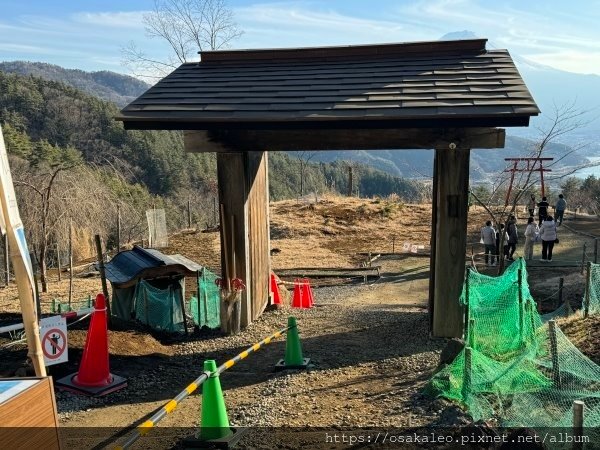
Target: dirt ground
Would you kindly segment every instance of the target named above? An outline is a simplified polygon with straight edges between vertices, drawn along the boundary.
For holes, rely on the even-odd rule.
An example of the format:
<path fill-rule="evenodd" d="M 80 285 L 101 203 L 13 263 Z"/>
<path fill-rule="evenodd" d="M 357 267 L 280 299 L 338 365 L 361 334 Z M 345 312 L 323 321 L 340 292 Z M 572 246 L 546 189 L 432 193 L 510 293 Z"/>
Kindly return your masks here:
<path fill-rule="evenodd" d="M 219 364 L 285 325 L 289 314 L 297 316 L 305 356 L 311 358 L 311 369 L 303 372 L 273 372 L 273 365 L 284 355 L 285 341 L 280 339 L 236 365 L 220 377 L 232 426 L 267 427 L 407 427 L 456 426 L 469 420 L 461 410 L 447 402 L 426 397 L 420 392 L 436 369 L 445 340 L 430 338 L 427 310 L 429 258 L 406 254 L 379 258 L 382 277 L 377 282 L 315 288 L 316 307 L 309 310 L 276 309 L 268 311 L 239 335 L 227 337 L 216 331 L 200 331 L 187 338 L 151 333 L 136 325 L 110 330 L 111 371 L 128 378 L 128 388 L 99 400 L 58 392 L 56 397 L 63 427 L 106 427 L 83 445 L 75 440 L 69 448 L 85 448 L 108 443 L 110 435 L 139 424 L 178 393 L 201 373 L 204 359 L 215 359 Z M 272 256 L 274 270 L 295 267 L 354 267 L 364 259 L 357 252 L 401 252 L 404 242 L 424 246 L 419 252 L 428 253 L 431 213 L 429 205 L 405 205 L 387 200 L 342 199 L 330 198 L 311 205 L 293 201 L 277 202 L 271 206 L 272 246 L 280 251 Z M 528 280 L 534 298 L 540 301 L 542 311 L 551 311 L 557 304 L 559 278 L 564 278 L 563 298 L 576 308 L 580 306 L 585 281 L 578 264 L 583 243 L 591 239 L 565 228 L 559 231 L 561 239 L 552 265 L 531 261 Z M 180 253 L 218 272 L 219 246 L 217 233 L 195 233 L 172 235 L 167 253 Z M 201 397 L 196 391 L 159 424 L 163 429 L 159 448 L 168 448 L 198 425 Z M 599 363 L 597 320 L 569 318 L 559 324 L 583 352 Z M 76 371 L 85 339 L 86 320 L 69 329 L 70 362 L 50 369 L 55 378 Z M 469 213 L 469 248 L 472 244 L 477 270 L 493 275 L 479 256 L 479 230 L 487 218 L 484 210 L 472 207 Z M 9 375 L 22 363 L 26 351 L 20 345 L 0 349 L 0 374 Z M 0 290 L 1 319 L 17 319 L 18 303 L 15 287 Z M 83 298 L 99 289 L 99 279 L 76 279 L 75 298 Z M 66 284 L 52 281 L 50 293 L 41 295 L 44 303 L 66 291 Z M 157 443 L 152 437 L 153 430 L 133 448 L 149 448 Z M 165 429 L 173 430 L 173 436 L 165 437 Z M 287 447 L 312 448 L 307 444 Z"/>

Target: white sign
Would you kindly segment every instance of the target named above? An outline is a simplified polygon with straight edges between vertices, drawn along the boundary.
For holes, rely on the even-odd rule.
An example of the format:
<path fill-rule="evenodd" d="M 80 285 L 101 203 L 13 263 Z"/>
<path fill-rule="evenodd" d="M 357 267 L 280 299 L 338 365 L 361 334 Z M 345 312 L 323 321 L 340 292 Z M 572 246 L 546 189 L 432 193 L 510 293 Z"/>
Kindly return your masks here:
<path fill-rule="evenodd" d="M 403 250 L 407 252 L 409 251 L 411 247 L 411 243 L 408 242 L 404 242 L 403 246 Z"/>
<path fill-rule="evenodd" d="M 61 363 L 68 361 L 68 348 L 67 333 L 66 318 L 61 316 L 54 316 L 40 319 L 40 332 L 42 348 L 44 356 L 45 365 L 48 366 Z"/>
<path fill-rule="evenodd" d="M 34 284 L 33 277 L 33 273 L 31 261 L 20 216 L 15 193 L 5 145 L 1 129 L 0 130 L 0 179 L 2 195 L 1 202 L 5 203 L 6 208 L 3 208 L 3 214 L 0 210 L 0 229 L 3 234 L 15 232 L 18 250 L 24 262 L 32 289 Z"/>
<path fill-rule="evenodd" d="M 410 249 L 410 252 L 413 253 L 418 253 L 418 246 L 413 244 Z"/>

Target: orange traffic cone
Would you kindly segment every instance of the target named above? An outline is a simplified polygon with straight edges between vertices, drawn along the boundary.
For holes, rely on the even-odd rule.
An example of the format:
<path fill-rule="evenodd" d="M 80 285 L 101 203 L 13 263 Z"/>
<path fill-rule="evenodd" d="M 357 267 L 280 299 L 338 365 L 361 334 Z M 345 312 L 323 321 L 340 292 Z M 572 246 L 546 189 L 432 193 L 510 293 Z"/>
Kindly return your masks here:
<path fill-rule="evenodd" d="M 294 290 L 293 294 L 292 307 L 295 308 L 301 308 L 303 307 L 302 298 L 302 285 L 297 278 L 294 283 Z"/>
<path fill-rule="evenodd" d="M 110 373 L 109 362 L 106 303 L 104 295 L 99 293 L 96 298 L 94 309 L 90 323 L 79 371 L 55 382 L 58 388 L 93 396 L 101 396 L 120 389 L 126 387 L 127 383 L 126 379 Z"/>
<path fill-rule="evenodd" d="M 300 281 L 302 288 L 302 308 L 308 309 L 312 307 L 310 298 L 309 289 L 309 285 L 307 281 L 307 279 L 300 280 Z"/>
<path fill-rule="evenodd" d="M 312 288 L 310 284 L 310 280 L 308 279 L 306 279 L 306 289 L 308 294 L 309 302 L 309 307 L 314 307 L 314 299 L 313 292 Z"/>
<path fill-rule="evenodd" d="M 271 279 L 270 288 L 273 295 L 273 304 L 279 306 L 282 304 L 281 298 L 278 286 L 276 277 L 274 273 L 271 273 Z"/>

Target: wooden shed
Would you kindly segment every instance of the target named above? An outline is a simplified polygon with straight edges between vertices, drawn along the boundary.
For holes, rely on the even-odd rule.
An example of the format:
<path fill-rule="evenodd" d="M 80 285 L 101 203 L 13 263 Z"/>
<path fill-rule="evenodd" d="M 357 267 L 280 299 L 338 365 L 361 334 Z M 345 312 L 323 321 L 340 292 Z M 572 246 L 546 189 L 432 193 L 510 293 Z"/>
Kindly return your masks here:
<path fill-rule="evenodd" d="M 123 109 L 120 118 L 127 129 L 160 129 L 185 130 L 185 150 L 192 152 L 217 152 L 219 194 L 225 217 L 232 219 L 221 229 L 222 251 L 235 252 L 235 264 L 228 268 L 223 264 L 225 281 L 236 275 L 248 286 L 242 297 L 242 327 L 261 315 L 268 301 L 269 287 L 269 228 L 267 151 L 323 150 L 435 149 L 432 220 L 430 290 L 431 329 L 434 336 L 451 337 L 462 335 L 463 315 L 458 299 L 464 278 L 470 149 L 503 148 L 506 126 L 526 126 L 539 111 L 507 50 L 486 50 L 486 39 L 467 40 L 316 48 L 242 50 L 202 52 L 200 63 L 185 63 Z M 222 253 L 222 262 L 232 260 Z"/>

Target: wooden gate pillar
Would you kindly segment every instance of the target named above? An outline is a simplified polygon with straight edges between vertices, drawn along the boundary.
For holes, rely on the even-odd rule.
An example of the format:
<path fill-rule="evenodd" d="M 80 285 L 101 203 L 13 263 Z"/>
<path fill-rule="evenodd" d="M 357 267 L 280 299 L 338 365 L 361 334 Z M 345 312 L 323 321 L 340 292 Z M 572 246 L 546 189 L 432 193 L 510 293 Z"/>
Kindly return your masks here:
<path fill-rule="evenodd" d="M 217 153 L 217 172 L 221 213 L 221 273 L 225 283 L 234 278 L 240 278 L 247 288 L 241 293 L 240 326 L 244 328 L 260 315 L 268 304 L 269 294 L 270 260 L 269 225 L 268 161 L 267 152 Z M 222 323 L 222 328 L 226 329 L 230 328 Z"/>
<path fill-rule="evenodd" d="M 429 296 L 431 332 L 434 337 L 462 337 L 464 316 L 463 307 L 458 303 L 464 281 L 467 226 L 470 149 L 435 149 L 433 193 L 433 199 L 430 285 Z"/>

